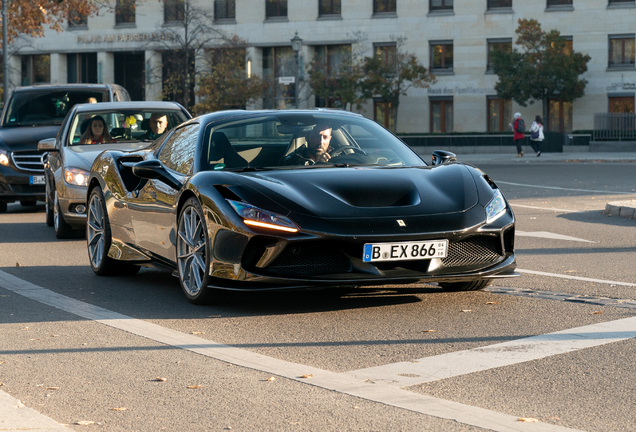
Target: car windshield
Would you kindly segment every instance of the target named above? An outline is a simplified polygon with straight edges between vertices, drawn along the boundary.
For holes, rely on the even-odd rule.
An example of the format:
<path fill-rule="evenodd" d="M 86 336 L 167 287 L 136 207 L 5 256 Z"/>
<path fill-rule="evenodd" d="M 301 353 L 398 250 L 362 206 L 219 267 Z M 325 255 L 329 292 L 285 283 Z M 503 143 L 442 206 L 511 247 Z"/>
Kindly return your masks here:
<path fill-rule="evenodd" d="M 104 90 L 87 91 L 83 90 L 56 90 L 42 89 L 14 92 L 8 104 L 3 126 L 37 126 L 60 125 L 67 114 L 75 104 L 89 102 L 105 102 L 109 100 L 108 92 Z"/>
<path fill-rule="evenodd" d="M 261 168 L 268 169 L 294 169 L 312 167 L 371 166 L 426 166 L 425 162 L 399 139 L 375 122 L 365 118 L 336 112 L 323 113 L 283 113 L 237 120 L 229 119 L 226 123 L 209 128 L 204 139 L 203 159 L 201 166 L 203 170 L 248 170 Z"/>
<path fill-rule="evenodd" d="M 153 141 L 172 128 L 186 120 L 185 114 L 180 110 L 136 109 L 126 109 L 112 110 L 80 112 L 72 119 L 66 145 L 78 145 L 104 143 L 142 141 Z"/>

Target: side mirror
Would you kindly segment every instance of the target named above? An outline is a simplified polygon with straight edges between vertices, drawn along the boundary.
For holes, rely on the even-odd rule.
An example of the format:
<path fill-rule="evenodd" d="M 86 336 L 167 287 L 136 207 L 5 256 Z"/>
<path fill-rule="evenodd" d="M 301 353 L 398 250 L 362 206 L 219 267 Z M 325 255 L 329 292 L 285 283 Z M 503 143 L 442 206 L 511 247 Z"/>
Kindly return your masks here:
<path fill-rule="evenodd" d="M 156 159 L 151 159 L 136 163 L 132 167 L 132 171 L 135 176 L 145 179 L 156 179 L 165 183 L 175 189 L 180 190 L 183 185 L 169 173 L 160 161 Z"/>
<path fill-rule="evenodd" d="M 47 138 L 49 139 L 40 140 L 38 143 L 38 151 L 55 151 L 59 150 L 55 147 L 56 142 L 56 138 Z"/>
<path fill-rule="evenodd" d="M 440 150 L 435 150 L 432 154 L 432 164 L 435 166 L 457 161 L 456 154 L 448 151 Z"/>

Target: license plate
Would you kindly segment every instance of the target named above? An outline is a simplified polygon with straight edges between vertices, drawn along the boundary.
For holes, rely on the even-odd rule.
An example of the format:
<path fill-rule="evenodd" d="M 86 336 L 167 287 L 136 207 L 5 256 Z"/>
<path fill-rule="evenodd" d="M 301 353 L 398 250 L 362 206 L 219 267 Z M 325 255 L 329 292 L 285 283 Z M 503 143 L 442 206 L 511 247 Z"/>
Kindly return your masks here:
<path fill-rule="evenodd" d="M 387 261 L 410 260 L 440 258 L 444 258 L 447 256 L 448 244 L 448 240 L 430 240 L 432 241 L 416 242 L 386 243 L 364 244 L 363 262 Z"/>
<path fill-rule="evenodd" d="M 44 175 L 39 175 L 41 176 L 30 176 L 30 184 L 32 185 L 36 185 L 45 184 L 45 179 Z"/>

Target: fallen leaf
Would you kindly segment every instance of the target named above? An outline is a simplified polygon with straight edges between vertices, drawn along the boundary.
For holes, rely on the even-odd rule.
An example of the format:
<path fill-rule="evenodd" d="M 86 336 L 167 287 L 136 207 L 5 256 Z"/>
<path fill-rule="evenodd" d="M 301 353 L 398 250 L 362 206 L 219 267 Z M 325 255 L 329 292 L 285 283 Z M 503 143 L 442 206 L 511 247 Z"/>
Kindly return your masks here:
<path fill-rule="evenodd" d="M 204 387 L 201 385 L 192 385 L 187 387 L 189 389 L 196 389 Z"/>
<path fill-rule="evenodd" d="M 37 340 L 41 340 L 41 338 L 32 338 L 29 340 L 33 341 Z"/>
<path fill-rule="evenodd" d="M 601 314 L 604 312 L 602 311 L 596 311 L 592 312 L 592 314 Z"/>
<path fill-rule="evenodd" d="M 492 305 L 501 304 L 498 302 L 487 302 L 484 304 L 488 305 Z"/>
<path fill-rule="evenodd" d="M 539 422 L 539 420 L 535 418 L 519 418 L 518 421 L 525 422 Z"/>
<path fill-rule="evenodd" d="M 462 312 L 471 312 L 471 310 L 462 310 Z"/>
<path fill-rule="evenodd" d="M 271 376 L 273 377 L 269 377 L 266 381 L 271 381 L 269 382 L 274 381 L 275 381 L 275 377 Z"/>
<path fill-rule="evenodd" d="M 118 407 L 116 408 L 112 408 L 113 411 L 124 411 L 128 409 L 124 407 Z"/>
<path fill-rule="evenodd" d="M 302 375 L 298 378 L 306 378 L 306 379 L 314 377 L 313 376 L 313 374 L 306 374 Z"/>
<path fill-rule="evenodd" d="M 570 270 L 566 271 L 563 272 L 567 273 L 574 273 L 577 271 L 575 270 Z"/>
<path fill-rule="evenodd" d="M 0 382 L 0 386 L 4 386 L 4 383 Z"/>
<path fill-rule="evenodd" d="M 16 267 L 20 267 L 20 265 L 17 261 L 16 263 Z"/>
<path fill-rule="evenodd" d="M 49 387 L 45 390 L 59 390 L 59 387 Z"/>
<path fill-rule="evenodd" d="M 154 379 L 157 381 L 162 382 L 168 381 L 167 380 L 167 379 L 162 377 L 158 377 Z"/>
<path fill-rule="evenodd" d="M 74 424 L 78 425 L 85 426 L 91 425 L 96 423 L 92 421 L 79 421 Z"/>
<path fill-rule="evenodd" d="M 194 331 L 192 332 L 191 333 L 191 334 L 196 335 L 205 334 L 204 332 L 198 331 Z"/>
<path fill-rule="evenodd" d="M 0 365 L 3 364 L 7 363 L 4 361 L 0 361 Z"/>
<path fill-rule="evenodd" d="M 436 332 L 436 330 L 433 330 L 432 329 L 428 330 L 422 331 L 426 333 L 431 332 Z"/>

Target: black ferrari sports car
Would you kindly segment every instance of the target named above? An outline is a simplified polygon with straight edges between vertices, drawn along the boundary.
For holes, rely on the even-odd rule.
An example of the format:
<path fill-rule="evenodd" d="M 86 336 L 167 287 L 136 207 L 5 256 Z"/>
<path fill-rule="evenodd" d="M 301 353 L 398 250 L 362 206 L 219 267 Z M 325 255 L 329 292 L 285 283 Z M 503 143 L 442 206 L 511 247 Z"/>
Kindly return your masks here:
<path fill-rule="evenodd" d="M 220 301 L 229 290 L 289 289 L 435 282 L 448 291 L 479 290 L 496 278 L 517 276 L 514 250 L 515 216 L 496 184 L 478 168 L 457 162 L 453 153 L 435 150 L 430 166 L 398 138 L 378 124 L 359 115 L 346 112 L 319 109 L 290 111 L 223 111 L 192 118 L 141 151 L 105 151 L 93 162 L 88 183 L 87 247 L 92 268 L 97 275 L 136 273 L 140 266 L 159 267 L 175 270 L 187 299 L 196 304 Z"/>

